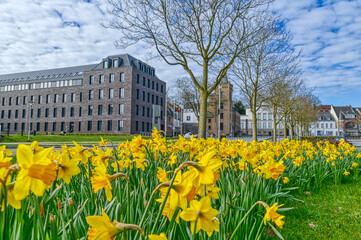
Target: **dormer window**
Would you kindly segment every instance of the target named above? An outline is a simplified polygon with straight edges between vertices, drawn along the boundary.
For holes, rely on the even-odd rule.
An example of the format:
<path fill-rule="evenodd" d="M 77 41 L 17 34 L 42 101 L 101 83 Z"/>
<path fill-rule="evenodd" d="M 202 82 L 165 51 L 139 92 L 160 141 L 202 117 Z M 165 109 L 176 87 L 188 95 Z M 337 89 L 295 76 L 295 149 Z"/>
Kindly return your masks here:
<path fill-rule="evenodd" d="M 103 62 L 103 68 L 106 69 L 108 68 L 108 61 L 106 60 L 104 61 Z"/>
<path fill-rule="evenodd" d="M 116 68 L 118 67 L 118 59 L 114 59 L 112 63 L 113 63 L 113 66 L 111 67 Z"/>

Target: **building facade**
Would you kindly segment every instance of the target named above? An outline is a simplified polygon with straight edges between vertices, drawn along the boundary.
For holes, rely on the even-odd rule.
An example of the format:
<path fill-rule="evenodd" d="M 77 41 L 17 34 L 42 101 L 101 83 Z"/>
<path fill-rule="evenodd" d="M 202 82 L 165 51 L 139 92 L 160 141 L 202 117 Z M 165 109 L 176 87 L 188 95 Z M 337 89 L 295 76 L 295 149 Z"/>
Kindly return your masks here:
<path fill-rule="evenodd" d="M 339 134 L 336 120 L 334 118 L 331 113 L 331 105 L 321 105 L 318 113 L 317 114 L 317 121 L 316 121 L 311 124 L 310 123 L 309 132 L 310 136 L 338 136 Z"/>
<path fill-rule="evenodd" d="M 266 106 L 262 106 L 257 112 L 257 134 L 260 136 L 272 136 L 273 134 L 273 112 Z M 241 131 L 242 135 L 244 135 L 248 136 L 252 135 L 253 128 L 252 113 L 249 106 L 244 109 L 246 110 L 246 114 L 245 115 L 241 115 L 240 126 L 241 124 Z M 282 120 L 281 122 L 277 124 L 277 135 L 282 136 L 284 135 L 283 124 Z"/>
<path fill-rule="evenodd" d="M 218 136 L 218 129 L 220 129 L 221 137 L 232 136 L 240 136 L 240 113 L 234 109 L 232 100 L 233 88 L 232 84 L 228 82 L 226 78 L 222 80 L 220 85 L 215 89 L 214 93 L 209 96 L 209 100 L 207 110 L 207 132 L 208 136 Z M 220 99 L 220 104 L 218 103 Z"/>
<path fill-rule="evenodd" d="M 354 108 L 350 105 L 348 106 L 331 106 L 331 114 L 336 121 L 337 123 L 337 127 L 338 135 L 341 136 L 361 136 L 361 113 L 360 108 Z"/>
<path fill-rule="evenodd" d="M 16 133 L 29 130 L 44 133 L 72 132 L 77 133 L 111 133 L 140 134 L 144 132 L 150 132 L 154 126 L 164 131 L 164 122 L 166 87 L 166 83 L 157 77 L 154 68 L 128 54 L 107 56 L 100 63 L 73 67 L 0 75 L 0 128 L 1 132 Z"/>
<path fill-rule="evenodd" d="M 196 115 L 192 109 L 184 109 L 183 114 L 183 132 L 186 133 L 191 132 L 192 134 L 196 134 L 198 133 L 199 123 L 198 119 Z"/>

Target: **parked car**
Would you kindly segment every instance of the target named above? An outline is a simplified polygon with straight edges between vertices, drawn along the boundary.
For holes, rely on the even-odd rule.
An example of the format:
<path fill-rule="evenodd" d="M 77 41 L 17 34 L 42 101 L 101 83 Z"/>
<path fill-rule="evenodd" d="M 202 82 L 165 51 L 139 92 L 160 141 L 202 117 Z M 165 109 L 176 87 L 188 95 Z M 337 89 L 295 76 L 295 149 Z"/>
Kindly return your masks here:
<path fill-rule="evenodd" d="M 193 135 L 194 138 L 198 138 L 198 134 L 194 134 L 194 136 L 191 132 L 189 132 L 183 135 L 183 137 L 187 139 L 190 139 L 192 135 Z"/>
<path fill-rule="evenodd" d="M 352 146 L 353 145 L 351 141 L 347 140 L 346 137 L 342 136 L 337 136 L 339 137 L 336 137 L 335 145 L 338 146 L 338 145 L 343 138 L 343 140 L 344 142 L 350 144 Z"/>

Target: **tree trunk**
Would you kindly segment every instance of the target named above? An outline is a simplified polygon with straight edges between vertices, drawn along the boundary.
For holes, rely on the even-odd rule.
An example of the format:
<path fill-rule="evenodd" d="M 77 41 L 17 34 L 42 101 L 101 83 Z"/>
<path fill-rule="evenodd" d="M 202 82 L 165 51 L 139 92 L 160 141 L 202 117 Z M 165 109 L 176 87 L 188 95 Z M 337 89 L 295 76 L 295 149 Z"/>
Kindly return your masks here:
<path fill-rule="evenodd" d="M 274 110 L 273 115 L 273 142 L 276 143 L 277 139 L 277 128 L 276 115 Z"/>
<path fill-rule="evenodd" d="M 293 139 L 294 137 L 294 124 L 293 126 L 292 122 L 290 122 L 290 138 Z"/>
<path fill-rule="evenodd" d="M 200 107 L 200 111 L 199 124 L 198 138 L 206 138 L 206 129 L 207 111 L 207 94 L 205 91 L 201 91 Z"/>
<path fill-rule="evenodd" d="M 253 141 L 257 141 L 257 119 L 256 112 L 254 111 L 252 111 L 252 120 L 253 126 L 252 133 Z"/>
<path fill-rule="evenodd" d="M 287 123 L 286 116 L 284 116 L 284 139 L 288 138 L 287 137 Z"/>
<path fill-rule="evenodd" d="M 298 125 L 297 128 L 297 140 L 300 140 L 300 125 Z"/>

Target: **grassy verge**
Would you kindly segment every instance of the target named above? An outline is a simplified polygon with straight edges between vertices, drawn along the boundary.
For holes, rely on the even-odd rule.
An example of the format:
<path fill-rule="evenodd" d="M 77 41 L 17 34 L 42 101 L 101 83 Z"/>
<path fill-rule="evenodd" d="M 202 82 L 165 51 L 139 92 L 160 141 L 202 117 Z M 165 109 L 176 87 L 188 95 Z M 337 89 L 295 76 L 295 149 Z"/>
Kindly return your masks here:
<path fill-rule="evenodd" d="M 361 182 L 349 182 L 349 183 L 337 185 L 328 185 L 324 186 L 319 190 L 313 192 L 309 195 L 300 196 L 300 199 L 304 201 L 304 203 L 298 203 L 294 204 L 295 209 L 285 213 L 286 219 L 285 227 L 281 233 L 285 239 L 325 239 L 329 240 L 333 239 L 337 240 L 344 239 L 360 239 L 361 233 Z"/>

